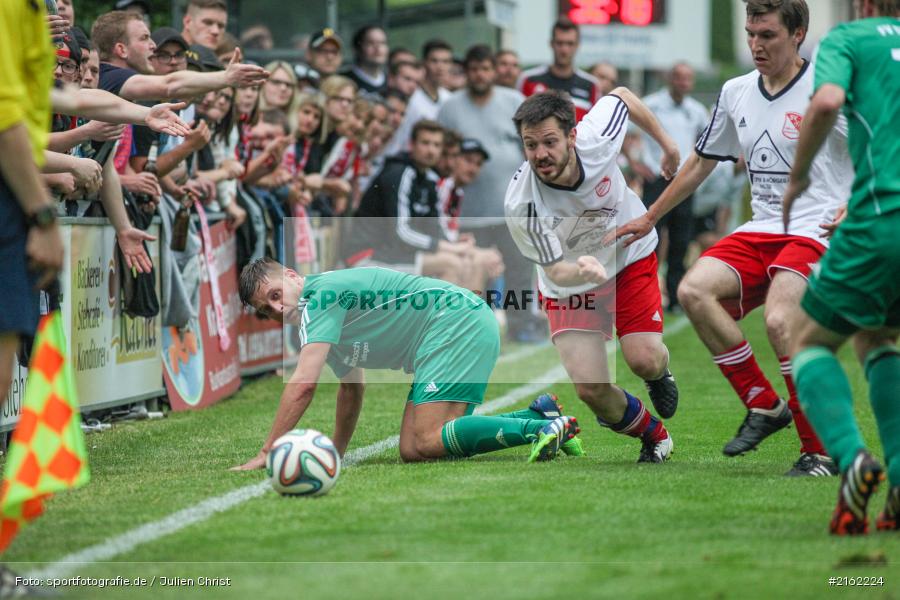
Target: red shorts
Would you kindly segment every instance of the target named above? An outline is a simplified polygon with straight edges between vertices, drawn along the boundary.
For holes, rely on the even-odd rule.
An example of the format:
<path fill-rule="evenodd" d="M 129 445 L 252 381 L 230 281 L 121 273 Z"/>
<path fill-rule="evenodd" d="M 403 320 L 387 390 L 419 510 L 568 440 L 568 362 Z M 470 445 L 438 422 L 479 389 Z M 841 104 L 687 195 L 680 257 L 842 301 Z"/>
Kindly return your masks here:
<path fill-rule="evenodd" d="M 584 293 L 560 299 L 541 297 L 541 305 L 549 319 L 551 338 L 564 331 L 577 331 L 600 332 L 611 340 L 613 322 L 618 337 L 639 333 L 663 333 L 662 305 L 657 272 L 658 268 L 656 254 L 652 254 L 628 266 L 617 274 L 614 281 Z"/>
<path fill-rule="evenodd" d="M 740 232 L 727 236 L 707 250 L 702 256 L 720 260 L 732 269 L 739 278 L 741 289 L 740 298 L 722 300 L 721 304 L 735 320 L 739 320 L 764 303 L 775 270 L 780 269 L 791 271 L 805 278 L 810 274 L 813 265 L 817 263 L 826 250 L 825 246 L 810 238 L 799 236 L 762 233 Z"/>

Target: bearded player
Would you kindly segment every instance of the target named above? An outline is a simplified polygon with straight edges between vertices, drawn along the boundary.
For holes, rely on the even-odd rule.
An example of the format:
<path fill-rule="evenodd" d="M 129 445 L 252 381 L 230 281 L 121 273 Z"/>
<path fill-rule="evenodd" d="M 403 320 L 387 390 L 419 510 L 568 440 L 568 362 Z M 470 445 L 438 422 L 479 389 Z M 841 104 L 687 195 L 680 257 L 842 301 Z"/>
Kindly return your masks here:
<path fill-rule="evenodd" d="M 661 463 L 670 457 L 674 445 L 663 423 L 652 415 L 637 397 L 611 383 L 606 348 L 615 325 L 625 360 L 632 372 L 645 380 L 656 411 L 665 419 L 674 415 L 679 393 L 668 367 L 669 352 L 662 341 L 663 321 L 655 253 L 656 233 L 626 250 L 602 241 L 617 225 L 646 212 L 641 200 L 628 187 L 616 162 L 631 119 L 664 148 L 662 171 L 670 178 L 680 164 L 677 146 L 642 102 L 627 89 L 619 87 L 597 102 L 576 127 L 575 107 L 567 94 L 555 90 L 528 97 L 513 116 L 527 158 L 508 186 L 505 203 L 507 224 L 523 256 L 536 263 L 543 308 L 548 315 L 552 340 L 579 396 L 594 412 L 600 425 L 643 441 L 638 462 Z"/>

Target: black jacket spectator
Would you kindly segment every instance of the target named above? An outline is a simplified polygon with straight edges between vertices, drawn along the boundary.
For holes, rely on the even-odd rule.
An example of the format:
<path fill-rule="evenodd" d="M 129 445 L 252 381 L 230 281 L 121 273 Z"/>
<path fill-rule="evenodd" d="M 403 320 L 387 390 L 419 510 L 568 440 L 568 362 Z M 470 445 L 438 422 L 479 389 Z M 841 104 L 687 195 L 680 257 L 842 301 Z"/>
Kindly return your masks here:
<path fill-rule="evenodd" d="M 400 264 L 414 263 L 417 252 L 434 252 L 440 240 L 444 239 L 440 225 L 437 188 L 438 175 L 430 169 L 420 170 L 413 164 L 408 155 L 404 153 L 387 158 L 385 165 L 363 197 L 353 220 L 353 231 L 346 244 L 345 256 L 350 264 L 368 256 L 380 262 Z"/>

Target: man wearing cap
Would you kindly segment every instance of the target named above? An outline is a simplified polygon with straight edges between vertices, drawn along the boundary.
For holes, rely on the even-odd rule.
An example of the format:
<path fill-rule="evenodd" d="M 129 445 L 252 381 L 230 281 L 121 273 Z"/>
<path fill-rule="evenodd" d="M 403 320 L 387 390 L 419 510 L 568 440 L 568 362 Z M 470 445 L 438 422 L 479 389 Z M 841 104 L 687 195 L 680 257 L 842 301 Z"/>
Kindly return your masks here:
<path fill-rule="evenodd" d="M 473 240 L 471 233 L 461 233 L 459 229 L 459 219 L 464 197 L 464 189 L 478 177 L 484 163 L 491 157 L 477 138 L 467 138 L 459 142 L 456 154 L 450 161 L 450 175 L 442 178 L 436 184 L 438 196 L 439 217 L 445 237 L 451 242 Z M 471 283 L 475 283 L 478 289 L 485 289 L 488 279 L 499 276 L 505 268 L 501 254 L 494 248 L 486 248 L 472 247 L 470 254 L 472 258 L 469 268 L 472 272 Z"/>
<path fill-rule="evenodd" d="M 159 154 L 156 165 L 158 175 L 162 177 L 170 173 L 187 157 L 207 144 L 211 135 L 205 122 L 195 123 L 196 117 L 194 104 L 190 104 L 180 112 L 180 116 L 187 123 L 195 125 L 190 134 L 184 138 L 168 136 L 160 136 L 147 128 L 134 128 L 134 151 L 131 156 L 129 162 L 136 174 L 132 177 L 148 179 L 153 176 L 143 172 L 152 142 L 157 141 L 159 145 Z M 178 72 L 187 70 L 189 63 L 193 61 L 196 65 L 195 71 L 204 72 L 196 51 L 192 51 L 179 32 L 170 27 L 162 27 L 153 32 L 152 39 L 156 46 L 156 50 L 149 60 L 156 75 L 166 76 Z"/>
<path fill-rule="evenodd" d="M 518 297 L 531 288 L 532 267 L 516 248 L 505 222 L 503 202 L 510 172 L 514 172 L 523 161 L 522 147 L 511 118 L 524 98 L 517 90 L 495 85 L 496 71 L 495 56 L 487 45 L 476 45 L 469 49 L 464 60 L 467 82 L 465 89 L 457 92 L 446 101 L 438 114 L 438 121 L 447 127 L 460 132 L 464 137 L 479 140 L 486 150 L 485 167 L 477 178 L 466 187 L 466 201 L 461 210 L 461 230 L 473 235 L 480 246 L 495 246 L 501 254 L 506 265 L 505 283 L 508 290 L 516 293 Z M 530 341 L 541 337 L 542 328 L 538 327 L 529 311 L 510 306 L 507 311 L 508 335 L 520 341 Z"/>
<path fill-rule="evenodd" d="M 188 44 L 199 44 L 212 49 L 217 48 L 226 30 L 228 15 L 226 2 L 222 0 L 190 0 L 187 5 L 186 12 L 183 18 L 183 25 L 182 36 Z"/>
<path fill-rule="evenodd" d="M 318 72 L 322 80 L 336 73 L 341 65 L 343 42 L 334 30 L 329 27 L 312 33 L 307 51 L 307 63 Z"/>

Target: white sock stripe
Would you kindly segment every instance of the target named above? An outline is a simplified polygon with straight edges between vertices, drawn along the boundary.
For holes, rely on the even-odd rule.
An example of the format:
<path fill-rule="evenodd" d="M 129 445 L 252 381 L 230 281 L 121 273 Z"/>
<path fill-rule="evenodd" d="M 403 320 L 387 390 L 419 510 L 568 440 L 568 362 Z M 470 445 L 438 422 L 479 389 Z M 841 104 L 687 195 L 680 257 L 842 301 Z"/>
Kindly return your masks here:
<path fill-rule="evenodd" d="M 752 349 L 748 346 L 742 350 L 740 354 L 736 354 L 722 355 L 718 356 L 713 359 L 716 364 L 723 365 L 733 365 L 742 363 L 753 356 Z"/>
<path fill-rule="evenodd" d="M 618 433 L 627 434 L 631 432 L 638 427 L 642 420 L 646 412 L 646 407 L 642 406 L 641 410 L 632 422 L 625 428 Z"/>
<path fill-rule="evenodd" d="M 713 357 L 716 362 L 722 360 L 729 359 L 737 355 L 741 355 L 748 352 L 752 354 L 752 349 L 748 342 L 746 341 L 736 348 L 730 351 L 717 355 Z"/>

